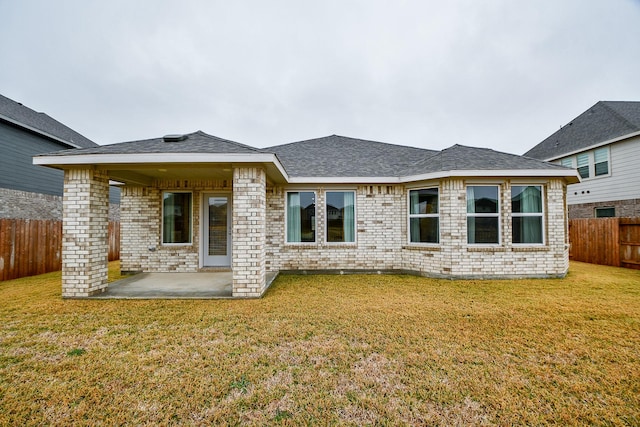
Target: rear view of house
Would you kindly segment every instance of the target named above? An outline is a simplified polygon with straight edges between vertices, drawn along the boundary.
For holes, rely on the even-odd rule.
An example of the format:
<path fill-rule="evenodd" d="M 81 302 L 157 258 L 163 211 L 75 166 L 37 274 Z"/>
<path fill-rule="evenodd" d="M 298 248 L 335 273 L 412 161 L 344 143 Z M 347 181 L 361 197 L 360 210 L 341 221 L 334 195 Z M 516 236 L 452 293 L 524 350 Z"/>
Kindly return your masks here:
<path fill-rule="evenodd" d="M 266 291 L 268 277 L 280 272 L 354 271 L 401 272 L 448 278 L 489 278 L 562 277 L 568 270 L 568 252 L 566 212 L 566 185 L 578 182 L 576 171 L 562 166 L 487 149 L 455 145 L 441 152 L 334 135 L 261 149 L 198 132 L 189 134 L 65 151 L 34 157 L 34 163 L 65 170 L 63 297 L 87 297 L 106 290 L 106 237 L 108 180 L 123 182 L 121 210 L 121 269 L 131 271 L 160 272 L 195 272 L 208 269 L 232 269 L 234 297 L 259 297 Z"/>
<path fill-rule="evenodd" d="M 556 163 L 577 169 L 582 181 L 568 187 L 569 218 L 618 217 L 640 217 L 640 173 L 638 173 L 638 163 L 640 159 L 640 102 L 622 102 L 600 101 L 556 132 L 527 152 L 525 156 Z"/>

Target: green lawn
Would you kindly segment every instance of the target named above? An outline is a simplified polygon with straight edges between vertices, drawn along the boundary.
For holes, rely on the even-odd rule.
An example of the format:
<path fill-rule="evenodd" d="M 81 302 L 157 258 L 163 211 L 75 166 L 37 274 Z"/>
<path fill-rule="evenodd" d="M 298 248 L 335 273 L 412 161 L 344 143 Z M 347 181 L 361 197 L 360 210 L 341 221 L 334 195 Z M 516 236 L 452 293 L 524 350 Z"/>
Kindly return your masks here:
<path fill-rule="evenodd" d="M 573 262 L 569 276 L 561 280 L 485 281 L 448 281 L 405 276 L 281 276 L 262 300 L 211 300 L 89 301 L 61 299 L 59 272 L 0 283 L 0 425 L 82 424 L 125 425 L 185 424 L 190 425 L 232 424 L 255 425 L 275 424 L 492 425 L 640 425 L 640 272 Z M 117 263 L 111 263 L 112 275 L 117 271 Z"/>

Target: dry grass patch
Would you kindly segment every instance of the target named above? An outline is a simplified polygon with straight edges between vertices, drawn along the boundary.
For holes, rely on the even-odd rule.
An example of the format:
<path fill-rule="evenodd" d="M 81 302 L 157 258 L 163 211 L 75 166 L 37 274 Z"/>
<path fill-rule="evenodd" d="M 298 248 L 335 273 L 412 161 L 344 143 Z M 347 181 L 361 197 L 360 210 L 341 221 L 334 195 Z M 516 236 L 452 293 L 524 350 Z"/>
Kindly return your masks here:
<path fill-rule="evenodd" d="M 282 276 L 261 300 L 145 300 L 61 300 L 59 272 L 0 283 L 0 425 L 81 424 L 133 425 L 186 424 L 297 425 L 301 424 L 526 425 L 640 425 L 640 272 L 572 262 L 571 273 L 563 280 L 481 281 L 448 281 L 405 276 Z M 118 263 L 111 263 L 110 274 L 116 279 Z"/>

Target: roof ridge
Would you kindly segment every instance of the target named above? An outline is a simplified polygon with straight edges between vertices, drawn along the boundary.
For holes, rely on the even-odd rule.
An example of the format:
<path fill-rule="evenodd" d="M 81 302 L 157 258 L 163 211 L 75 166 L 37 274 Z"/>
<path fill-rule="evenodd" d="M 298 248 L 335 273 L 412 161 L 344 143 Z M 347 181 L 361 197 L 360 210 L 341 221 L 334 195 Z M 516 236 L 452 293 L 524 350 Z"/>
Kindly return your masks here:
<path fill-rule="evenodd" d="M 357 138 L 341 135 L 335 134 L 331 134 L 326 136 L 301 140 L 283 144 L 276 145 L 264 148 L 264 150 L 268 150 L 272 148 L 277 148 L 289 146 L 295 144 L 310 142 L 329 138 L 334 137 L 347 139 L 369 143 L 374 143 L 389 146 L 407 148 L 424 151 L 425 152 L 438 152 L 438 150 L 429 149 L 427 148 L 417 147 L 399 144 L 367 139 Z"/>
<path fill-rule="evenodd" d="M 265 150 L 248 145 L 235 141 L 223 138 L 221 138 L 217 136 L 209 134 L 201 130 L 197 130 L 197 131 L 188 134 L 186 135 L 191 135 L 200 134 L 206 137 L 210 138 L 214 138 L 220 141 L 226 142 L 229 143 L 258 152 L 265 152 L 263 151 Z"/>

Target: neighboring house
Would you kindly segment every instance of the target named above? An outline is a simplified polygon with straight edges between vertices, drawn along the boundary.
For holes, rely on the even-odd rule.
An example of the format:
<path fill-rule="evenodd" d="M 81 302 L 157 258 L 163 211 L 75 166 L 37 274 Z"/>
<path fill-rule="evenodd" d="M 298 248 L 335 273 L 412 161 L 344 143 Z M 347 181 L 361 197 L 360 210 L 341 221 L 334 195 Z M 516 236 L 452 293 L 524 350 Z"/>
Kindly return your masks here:
<path fill-rule="evenodd" d="M 33 165 L 33 155 L 64 149 L 96 147 L 95 143 L 47 115 L 33 110 L 0 94 L 0 170 L 0 218 L 45 219 L 58 220 L 62 218 L 63 171 L 43 168 Z M 114 206 L 112 216 L 117 216 L 117 203 L 119 203 L 119 189 L 113 188 L 111 192 L 111 202 Z"/>
<path fill-rule="evenodd" d="M 581 177 L 581 182 L 568 187 L 569 218 L 616 217 L 640 217 L 640 175 L 638 165 L 640 161 L 640 102 L 622 102 L 600 101 L 549 137 L 523 155 L 560 164 L 577 169 Z"/>
<path fill-rule="evenodd" d="M 576 170 L 494 150 L 455 145 L 440 152 L 332 135 L 327 137 L 260 149 L 198 132 L 189 134 L 58 152 L 34 157 L 34 163 L 65 170 L 65 187 L 63 267 L 63 297 L 85 297 L 102 292 L 107 288 L 106 239 L 106 201 L 109 178 L 123 183 L 121 207 L 121 270 L 126 271 L 167 272 L 194 272 L 209 268 L 232 269 L 234 297 L 258 297 L 268 288 L 267 276 L 286 271 L 399 272 L 446 278 L 511 278 L 564 276 L 568 268 L 566 185 L 578 182 Z"/>

